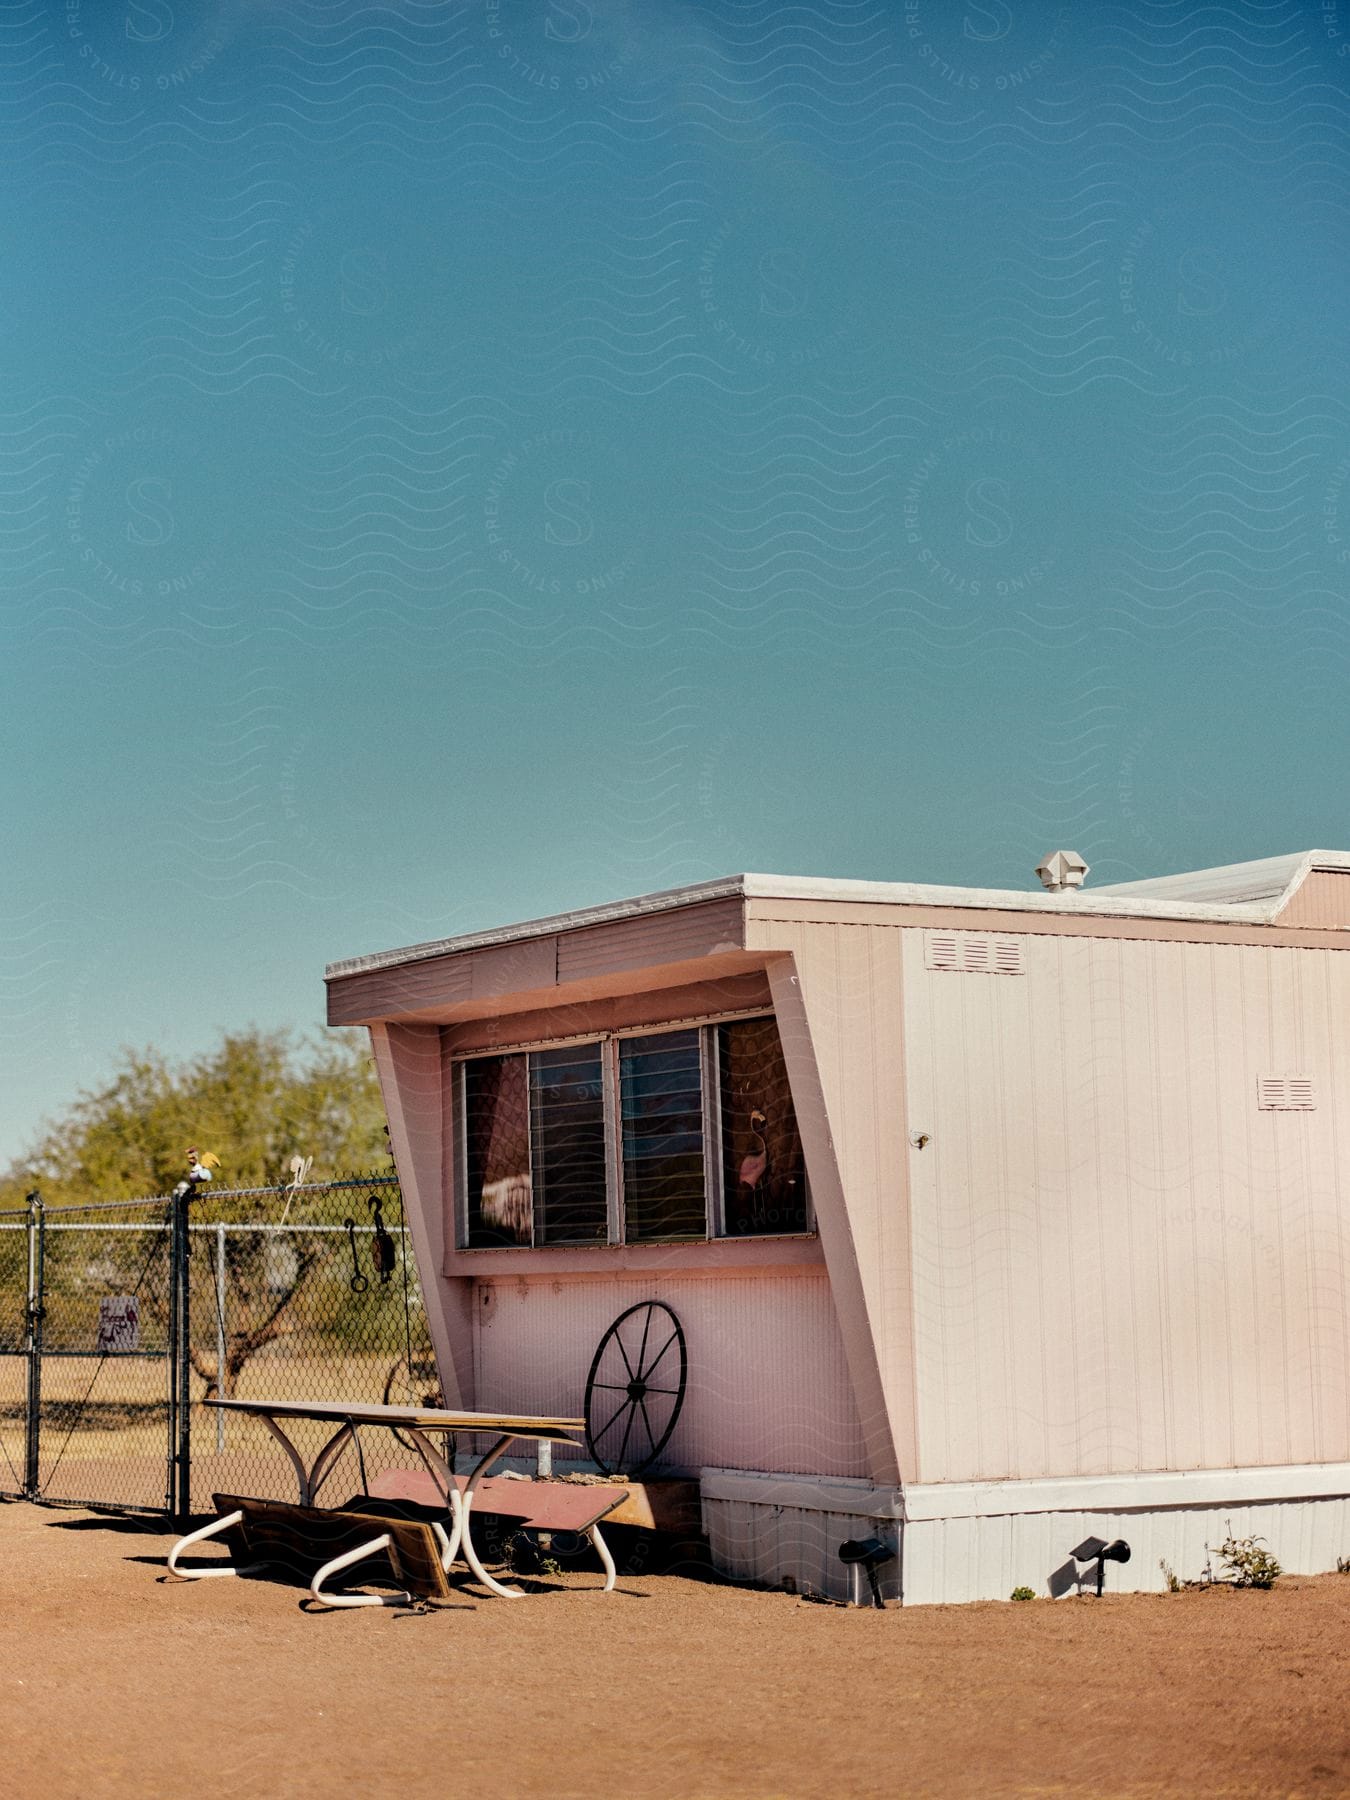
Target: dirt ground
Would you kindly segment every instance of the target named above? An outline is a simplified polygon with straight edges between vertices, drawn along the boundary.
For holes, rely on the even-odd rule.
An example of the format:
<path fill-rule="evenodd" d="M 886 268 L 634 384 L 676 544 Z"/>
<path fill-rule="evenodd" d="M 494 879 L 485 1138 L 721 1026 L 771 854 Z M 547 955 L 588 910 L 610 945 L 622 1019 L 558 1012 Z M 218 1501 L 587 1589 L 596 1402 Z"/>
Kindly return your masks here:
<path fill-rule="evenodd" d="M 536 1581 L 530 1599 L 509 1602 L 464 1589 L 461 1601 L 427 1611 L 306 1612 L 298 1588 L 258 1579 L 178 1583 L 163 1572 L 170 1538 L 109 1517 L 0 1505 L 0 1761 L 7 1791 L 42 1796 L 223 1796 L 434 1795 L 723 1797 L 728 1796 L 1350 1796 L 1350 1577 L 1285 1578 L 1272 1593 L 1216 1591 L 866 1612 L 833 1608 L 675 1574 L 628 1576 L 606 1597 L 590 1573 Z"/>

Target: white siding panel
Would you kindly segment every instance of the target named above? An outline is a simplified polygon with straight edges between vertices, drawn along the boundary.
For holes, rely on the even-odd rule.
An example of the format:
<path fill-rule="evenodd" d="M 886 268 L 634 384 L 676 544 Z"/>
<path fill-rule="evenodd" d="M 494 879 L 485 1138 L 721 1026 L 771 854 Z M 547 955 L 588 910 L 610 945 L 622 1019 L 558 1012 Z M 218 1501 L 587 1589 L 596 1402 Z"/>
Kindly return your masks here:
<path fill-rule="evenodd" d="M 837 1555 L 841 1545 L 852 1539 L 878 1536 L 894 1544 L 898 1529 L 893 1525 L 846 1513 L 828 1513 L 785 1506 L 772 1508 L 741 1500 L 704 1500 L 702 1512 L 711 1558 L 717 1570 L 735 1580 L 779 1587 L 789 1583 L 798 1591 L 844 1601 L 850 1597 L 850 1574 Z M 884 1601 L 899 1599 L 899 1562 L 893 1560 L 878 1569 L 878 1584 Z"/>
<path fill-rule="evenodd" d="M 1080 1576 L 1086 1592 L 1095 1592 L 1095 1564 L 1077 1565 L 1069 1553 L 1087 1538 L 1124 1539 L 1131 1547 L 1131 1561 L 1107 1564 L 1105 1592 L 1165 1592 L 1164 1560 L 1181 1580 L 1200 1578 L 1210 1551 L 1229 1535 L 1261 1537 L 1288 1574 L 1312 1574 L 1332 1570 L 1350 1538 L 1350 1499 L 1333 1497 L 1219 1508 L 1184 1508 L 1153 1511 L 1069 1512 L 928 1520 L 907 1523 L 903 1529 L 903 1596 L 906 1604 L 961 1603 L 980 1600 L 1008 1600 L 1015 1586 L 1028 1586 L 1040 1597 L 1074 1595 Z M 1214 1572 L 1221 1572 L 1219 1558 L 1211 1557 Z"/>
<path fill-rule="evenodd" d="M 930 1142 L 909 1150 L 920 1480 L 933 1481 L 1337 1461 L 1350 1457 L 1347 1309 L 1350 1289 L 1350 1183 L 1340 1151 L 1350 1145 L 1350 957 L 1331 951 L 1043 936 L 1026 938 L 1025 980 L 998 980 L 926 968 L 922 931 L 903 932 L 908 1125 Z M 1260 1111 L 1256 1076 L 1274 1069 L 1309 1073 L 1320 1100 L 1314 1111 Z"/>

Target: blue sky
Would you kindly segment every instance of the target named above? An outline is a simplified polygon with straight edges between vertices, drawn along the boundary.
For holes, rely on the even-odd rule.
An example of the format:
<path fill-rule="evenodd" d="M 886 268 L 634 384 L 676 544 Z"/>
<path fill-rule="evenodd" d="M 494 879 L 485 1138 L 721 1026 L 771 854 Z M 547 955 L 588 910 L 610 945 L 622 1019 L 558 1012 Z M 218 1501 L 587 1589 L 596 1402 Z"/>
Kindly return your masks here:
<path fill-rule="evenodd" d="M 1322 844 L 1346 848 L 1346 572 L 1350 565 L 1350 449 L 1344 324 L 1350 4 L 1106 4 L 507 0 L 371 5 L 294 0 L 16 0 L 0 24 L 0 95 L 14 148 L 3 208 L 8 251 L 0 294 L 3 700 L 8 833 L 0 969 L 0 1154 L 15 1155 L 65 1099 L 106 1076 L 122 1043 L 193 1052 L 230 1025 L 318 1024 L 328 959 L 743 869 L 1027 886 L 1042 852 L 1072 844 L 1103 881 Z"/>

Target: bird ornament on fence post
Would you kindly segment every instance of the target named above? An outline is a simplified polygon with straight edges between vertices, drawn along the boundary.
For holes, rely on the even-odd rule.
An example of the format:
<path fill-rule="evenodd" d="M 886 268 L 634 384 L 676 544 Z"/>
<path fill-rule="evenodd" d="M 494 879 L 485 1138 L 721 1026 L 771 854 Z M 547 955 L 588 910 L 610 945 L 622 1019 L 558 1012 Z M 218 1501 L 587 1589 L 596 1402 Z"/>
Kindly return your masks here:
<path fill-rule="evenodd" d="M 220 1167 L 220 1159 L 212 1152 L 200 1152 L 193 1146 L 186 1151 L 188 1171 L 185 1179 L 179 1182 L 173 1191 L 173 1199 L 194 1198 L 200 1183 L 212 1180 L 212 1170 Z"/>

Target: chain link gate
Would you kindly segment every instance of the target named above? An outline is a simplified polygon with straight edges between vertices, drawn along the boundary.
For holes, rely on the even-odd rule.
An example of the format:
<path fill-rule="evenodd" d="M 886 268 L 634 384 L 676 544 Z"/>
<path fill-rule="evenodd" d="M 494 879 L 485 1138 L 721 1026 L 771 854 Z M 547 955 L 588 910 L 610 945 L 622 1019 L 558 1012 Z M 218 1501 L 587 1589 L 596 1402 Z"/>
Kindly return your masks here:
<path fill-rule="evenodd" d="M 303 1210 L 276 1208 L 274 1217 L 259 1217 L 249 1195 L 202 1194 L 194 1208 L 188 1235 L 189 1355 L 193 1394 L 248 1398 L 307 1399 L 427 1404 L 439 1394 L 439 1383 L 396 1177 L 375 1177 L 303 1191 Z M 195 1404 L 189 1408 L 191 1511 L 206 1513 L 216 1492 L 274 1496 L 289 1492 L 295 1477 L 278 1444 L 260 1420 Z M 392 1433 L 375 1432 L 347 1453 L 352 1491 L 401 1457 Z M 315 1453 L 332 1428 L 300 1421 L 287 1427 L 303 1454 Z"/>
<path fill-rule="evenodd" d="M 425 1404 L 438 1394 L 438 1380 L 396 1177 L 384 1175 L 290 1189 L 203 1191 L 153 1200 L 45 1209 L 35 1196 L 25 1211 L 0 1214 L 0 1496 L 186 1517 L 209 1508 L 215 1491 L 269 1495 L 285 1491 L 291 1472 L 279 1447 L 258 1421 L 201 1405 L 207 1396 L 343 1399 Z M 396 1442 L 379 1432 L 368 1447 L 357 1445 L 352 1478 L 361 1482 L 399 1457 Z"/>

